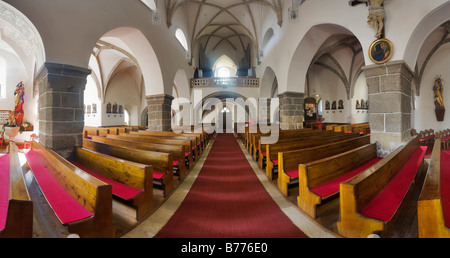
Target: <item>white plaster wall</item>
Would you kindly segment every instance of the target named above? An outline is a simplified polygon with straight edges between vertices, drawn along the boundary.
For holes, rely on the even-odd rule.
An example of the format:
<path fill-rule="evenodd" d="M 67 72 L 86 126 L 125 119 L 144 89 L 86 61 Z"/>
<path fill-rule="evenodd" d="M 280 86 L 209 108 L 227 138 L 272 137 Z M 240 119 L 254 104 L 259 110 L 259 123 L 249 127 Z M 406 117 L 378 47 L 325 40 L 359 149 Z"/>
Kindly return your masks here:
<path fill-rule="evenodd" d="M 86 106 L 91 105 L 96 104 L 97 106 L 97 113 L 93 113 L 89 114 L 85 113 L 85 126 L 101 126 L 102 124 L 102 117 L 103 107 L 100 97 L 99 99 L 99 94 L 97 86 L 92 78 L 92 76 L 88 76 L 87 81 L 87 82 L 84 93 L 84 103 Z"/>
<path fill-rule="evenodd" d="M 413 121 L 412 128 L 415 128 L 418 132 L 427 129 L 434 129 L 436 132 L 450 128 L 450 76 L 449 70 L 450 64 L 450 44 L 442 45 L 431 58 L 424 72 L 421 83 L 420 96 L 416 97 L 415 102 L 415 109 L 413 113 Z M 443 122 L 438 122 L 436 118 L 435 111 L 433 86 L 436 75 L 441 75 L 443 79 L 444 90 L 443 91 L 445 107 L 447 108 Z"/>
<path fill-rule="evenodd" d="M 24 65 L 16 54 L 10 51 L 0 50 L 0 57 L 4 58 L 0 60 L 3 64 L 0 66 L 5 67 L 4 74 L 0 74 L 2 77 L 1 81 L 2 87 L 5 87 L 5 94 L 4 98 L 0 98 L 0 110 L 14 110 L 15 106 L 15 101 L 14 92 L 18 83 L 22 81 L 25 86 L 24 103 L 23 110 L 24 108 L 24 117 L 23 122 L 27 121 L 31 123 L 34 127 L 35 132 L 38 128 L 37 115 L 37 100 L 38 96 L 33 97 L 33 86 L 25 69 Z"/>
<path fill-rule="evenodd" d="M 348 0 L 322 0 L 320 1 L 305 1 L 299 8 L 299 19 L 297 23 L 288 23 L 287 9 L 291 4 L 285 4 L 283 12 L 283 25 L 279 34 L 280 39 L 276 41 L 273 50 L 265 52 L 264 59 L 257 72 L 258 77 L 263 75 L 265 67 L 269 66 L 274 69 L 278 79 L 280 93 L 287 91 L 304 92 L 306 71 L 312 58 L 322 43 L 331 35 L 341 33 L 354 34 L 362 44 L 367 66 L 373 63 L 368 57 L 368 48 L 374 40 L 374 29 L 367 24 L 368 9 L 364 4 L 353 7 L 348 6 Z M 436 8 L 447 2 L 446 0 L 432 0 L 428 1 L 418 0 L 386 0 L 385 4 L 386 14 L 385 25 L 386 31 L 385 36 L 393 42 L 395 50 L 391 60 L 403 60 L 408 44 L 416 26 L 421 23 L 422 19 Z M 317 29 L 310 31 L 315 25 Z"/>
<path fill-rule="evenodd" d="M 173 80 L 178 69 L 183 68 L 188 71 L 189 67 L 186 61 L 186 52 L 174 38 L 173 34 L 165 23 L 165 6 L 164 1 L 158 1 L 162 23 L 158 24 L 152 24 L 151 11 L 147 8 L 143 8 L 144 4 L 137 0 L 124 1 L 118 0 L 74 1 L 70 0 L 52 1 L 38 0 L 34 1 L 24 0 L 12 0 L 7 2 L 23 13 L 36 27 L 42 38 L 45 48 L 47 61 L 87 68 L 91 52 L 95 43 L 104 35 L 112 30 L 123 27 L 134 28 L 142 34 L 150 46 L 157 60 L 157 65 L 152 64 L 146 65 L 145 62 L 152 61 L 143 57 L 151 55 L 149 48 L 142 47 L 142 42 L 135 40 L 134 32 L 126 31 L 131 34 L 126 43 L 133 46 L 134 51 L 138 49 L 145 52 L 139 53 L 134 52 L 135 56 L 142 61 L 141 67 L 145 73 L 154 74 L 159 71 L 158 79 L 154 76 L 153 80 L 147 78 L 146 95 L 167 93 L 171 92 Z"/>
<path fill-rule="evenodd" d="M 311 68 L 310 77 L 310 95 L 319 94 L 322 98 L 322 108 L 323 112 L 322 115 L 324 122 L 329 123 L 350 123 L 352 119 L 351 116 L 351 102 L 347 99 L 347 95 L 343 84 L 341 80 L 332 72 L 326 69 L 319 67 L 315 66 Z M 334 100 L 338 105 L 339 100 L 343 100 L 344 104 L 344 109 L 340 110 L 339 109 L 333 110 L 325 110 L 325 104 L 326 100 L 330 101 L 330 107 Z"/>
<path fill-rule="evenodd" d="M 131 125 L 139 125 L 139 118 L 141 114 L 139 110 L 141 99 L 138 93 L 138 87 L 132 75 L 126 72 L 123 72 L 113 77 L 108 86 L 103 107 L 104 108 L 102 125 L 106 126 L 115 125 L 123 125 L 125 121 L 124 119 L 124 115 L 116 114 L 106 114 L 106 105 L 109 101 L 112 105 L 116 102 L 119 105 L 123 105 L 124 109 L 128 110 L 130 117 L 130 121 Z"/>
<path fill-rule="evenodd" d="M 369 122 L 369 110 L 360 109 L 356 109 L 356 103 L 357 99 L 361 104 L 361 98 L 365 101 L 369 99 L 368 94 L 368 88 L 366 80 L 364 73 L 361 73 L 356 82 L 355 81 L 354 94 L 351 100 L 351 108 L 352 118 L 351 122 L 352 124 L 357 123 L 364 123 Z"/>

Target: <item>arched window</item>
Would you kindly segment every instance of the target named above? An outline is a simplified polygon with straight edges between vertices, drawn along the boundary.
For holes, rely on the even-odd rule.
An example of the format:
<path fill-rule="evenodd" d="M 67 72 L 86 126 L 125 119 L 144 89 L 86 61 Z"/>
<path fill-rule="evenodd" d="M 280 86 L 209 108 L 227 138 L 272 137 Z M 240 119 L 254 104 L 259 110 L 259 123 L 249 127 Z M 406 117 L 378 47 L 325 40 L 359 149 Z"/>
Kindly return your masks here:
<path fill-rule="evenodd" d="M 231 77 L 235 76 L 237 72 L 237 69 L 235 64 L 232 59 L 225 55 L 224 55 L 217 59 L 213 67 L 214 72 L 214 76 L 222 78 Z"/>
<path fill-rule="evenodd" d="M 185 50 L 188 51 L 188 47 L 187 40 L 185 36 L 185 35 L 181 29 L 177 29 L 175 33 L 175 35 L 178 40 Z"/>
<path fill-rule="evenodd" d="M 269 42 L 272 38 L 274 36 L 274 32 L 272 28 L 269 28 L 266 32 L 263 39 L 262 49 L 264 49 Z"/>
<path fill-rule="evenodd" d="M 229 77 L 231 76 L 230 71 L 227 67 L 220 67 L 217 72 L 217 77 L 222 77 L 220 78 Z"/>

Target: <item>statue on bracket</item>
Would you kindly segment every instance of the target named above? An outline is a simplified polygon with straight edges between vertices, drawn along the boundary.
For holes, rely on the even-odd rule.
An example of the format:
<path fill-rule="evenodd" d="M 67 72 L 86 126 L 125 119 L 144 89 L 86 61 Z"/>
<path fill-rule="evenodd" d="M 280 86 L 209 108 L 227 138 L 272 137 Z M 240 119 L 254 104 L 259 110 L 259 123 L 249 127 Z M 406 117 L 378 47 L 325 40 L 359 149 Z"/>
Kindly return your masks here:
<path fill-rule="evenodd" d="M 443 97 L 443 80 L 440 76 L 436 76 L 434 80 L 434 84 L 433 88 L 434 96 L 435 110 L 436 116 L 438 121 L 443 121 L 444 119 L 445 111 L 445 107 Z"/>

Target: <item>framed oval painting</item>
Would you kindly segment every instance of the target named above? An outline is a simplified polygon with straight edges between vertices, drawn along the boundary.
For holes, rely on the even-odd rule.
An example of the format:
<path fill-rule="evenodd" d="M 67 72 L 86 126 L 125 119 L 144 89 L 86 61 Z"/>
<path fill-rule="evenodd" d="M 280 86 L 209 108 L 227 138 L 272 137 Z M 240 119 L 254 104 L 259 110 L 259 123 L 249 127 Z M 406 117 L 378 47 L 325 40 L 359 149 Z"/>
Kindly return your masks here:
<path fill-rule="evenodd" d="M 391 42 L 389 40 L 385 39 L 379 39 L 374 41 L 371 45 L 369 49 L 369 56 L 372 61 L 377 64 L 382 64 L 386 62 L 392 57 L 393 53 L 393 46 Z"/>

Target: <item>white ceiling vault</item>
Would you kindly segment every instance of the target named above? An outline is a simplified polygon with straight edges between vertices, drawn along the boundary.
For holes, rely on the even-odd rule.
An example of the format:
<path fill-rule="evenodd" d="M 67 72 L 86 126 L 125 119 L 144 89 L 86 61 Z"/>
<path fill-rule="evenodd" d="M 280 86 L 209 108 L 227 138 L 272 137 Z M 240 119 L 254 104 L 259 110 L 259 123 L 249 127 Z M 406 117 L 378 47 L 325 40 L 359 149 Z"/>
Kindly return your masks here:
<path fill-rule="evenodd" d="M 282 7 L 283 0 L 166 0 L 167 24 L 170 28 L 176 17 L 183 17 L 187 24 L 185 26 L 188 30 L 186 34 L 192 53 L 201 45 L 209 56 L 214 56 L 216 59 L 222 55 L 227 55 L 235 60 L 239 60 L 247 47 L 250 46 L 254 54 L 260 51 L 260 46 L 266 30 L 273 24 L 277 24 L 281 26 L 283 22 Z M 180 22 L 179 18 L 176 22 Z"/>

